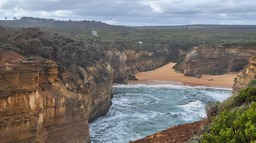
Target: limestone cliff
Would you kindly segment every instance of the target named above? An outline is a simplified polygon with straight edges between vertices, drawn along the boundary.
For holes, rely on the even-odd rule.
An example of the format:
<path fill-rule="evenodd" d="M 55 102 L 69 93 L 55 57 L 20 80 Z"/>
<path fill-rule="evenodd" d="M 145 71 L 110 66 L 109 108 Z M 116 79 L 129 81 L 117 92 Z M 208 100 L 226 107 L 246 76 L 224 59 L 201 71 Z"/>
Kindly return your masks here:
<path fill-rule="evenodd" d="M 237 72 L 243 69 L 243 67 L 247 65 L 250 58 L 256 54 L 256 52 L 255 47 L 247 47 L 239 46 L 229 47 L 221 46 L 218 46 L 214 47 L 196 47 L 191 50 L 185 57 L 183 62 L 178 65 L 180 66 L 176 66 L 177 69 L 180 68 L 180 71 L 184 72 L 184 75 L 190 76 L 194 76 L 202 74 L 222 74 L 228 72 Z"/>
<path fill-rule="evenodd" d="M 137 73 L 137 72 L 151 70 L 161 66 L 169 62 L 170 60 L 171 59 L 167 56 L 172 54 L 165 50 L 158 50 L 157 52 L 141 51 L 137 52 L 133 50 L 125 50 L 121 52 L 122 51 L 115 50 L 111 50 L 106 52 L 106 54 L 110 60 L 111 70 L 112 72 L 113 70 L 113 78 L 115 83 L 121 83 L 125 82 L 128 78 L 128 76 Z"/>
<path fill-rule="evenodd" d="M 0 43 L 4 43 L 4 49 L 13 50 L 23 55 L 23 57 L 13 52 L 0 51 L 1 82 L 0 89 L 0 142 L 89 142 L 88 122 L 107 112 L 111 104 L 111 97 L 112 83 L 116 81 L 125 81 L 129 75 L 141 71 L 150 70 L 165 64 L 170 61 L 171 53 L 165 49 L 159 49 L 155 51 L 139 50 L 135 50 L 131 47 L 127 47 L 123 50 L 116 48 L 116 45 L 112 45 L 93 40 L 81 41 L 76 41 L 57 34 L 49 35 L 36 28 L 22 29 L 15 32 L 6 30 L 0 28 L 0 32 L 4 33 L 0 38 Z"/>
<path fill-rule="evenodd" d="M 243 88 L 247 86 L 249 82 L 253 81 L 251 80 L 256 80 L 256 57 L 254 57 L 250 59 L 249 63 L 242 71 L 238 73 L 237 78 L 235 80 L 233 88 L 233 92 L 237 92 L 241 90 Z"/>
<path fill-rule="evenodd" d="M 88 129 L 88 119 L 86 106 L 88 105 L 83 100 L 79 100 L 79 96 L 67 90 L 58 78 L 58 70 L 57 65 L 55 62 L 43 59 L 38 59 L 31 61 L 26 60 L 22 59 L 12 60 L 1 63 L 0 68 L 1 70 L 0 77 L 0 142 L 64 142 L 62 141 L 71 142 L 75 142 L 84 141 L 89 142 Z M 7 52 L 4 54 L 11 54 Z"/>

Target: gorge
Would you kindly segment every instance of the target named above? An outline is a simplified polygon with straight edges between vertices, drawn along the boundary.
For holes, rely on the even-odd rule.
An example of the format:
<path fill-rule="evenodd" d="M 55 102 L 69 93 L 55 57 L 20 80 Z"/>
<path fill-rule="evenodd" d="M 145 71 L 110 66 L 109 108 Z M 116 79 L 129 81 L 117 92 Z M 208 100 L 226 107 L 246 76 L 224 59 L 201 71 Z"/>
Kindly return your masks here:
<path fill-rule="evenodd" d="M 237 45 L 223 45 L 219 47 L 200 47 L 196 48 L 192 45 L 187 49 L 173 48 L 169 48 L 165 45 L 149 45 L 131 44 L 131 42 L 109 41 L 102 41 L 96 38 L 83 40 L 73 39 L 67 36 L 54 32 L 45 31 L 38 28 L 22 28 L 16 29 L 0 27 L 0 41 L 1 45 L 0 58 L 1 69 L 0 80 L 0 142 L 47 142 L 51 143 L 62 142 L 90 142 L 90 138 L 88 124 L 98 117 L 108 112 L 111 103 L 113 83 L 125 83 L 128 78 L 139 71 L 146 71 L 154 69 L 170 62 L 179 60 L 176 69 L 189 76 L 195 76 L 199 74 L 210 73 L 223 73 L 233 71 L 238 71 L 248 64 L 248 60 L 255 54 L 255 45 L 245 46 L 243 44 Z M 242 81 L 240 77 L 237 81 Z"/>

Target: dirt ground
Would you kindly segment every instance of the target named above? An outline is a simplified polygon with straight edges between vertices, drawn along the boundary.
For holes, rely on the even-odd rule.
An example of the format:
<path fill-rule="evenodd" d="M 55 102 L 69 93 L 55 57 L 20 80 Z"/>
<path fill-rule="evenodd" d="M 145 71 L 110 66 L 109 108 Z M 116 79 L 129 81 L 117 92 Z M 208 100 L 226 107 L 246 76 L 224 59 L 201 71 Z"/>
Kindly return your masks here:
<path fill-rule="evenodd" d="M 206 126 L 208 122 L 207 118 L 203 120 L 191 123 L 179 125 L 168 129 L 163 131 L 158 132 L 145 138 L 135 141 L 129 142 L 132 143 L 185 143 L 196 134 L 204 129 L 205 125 Z"/>

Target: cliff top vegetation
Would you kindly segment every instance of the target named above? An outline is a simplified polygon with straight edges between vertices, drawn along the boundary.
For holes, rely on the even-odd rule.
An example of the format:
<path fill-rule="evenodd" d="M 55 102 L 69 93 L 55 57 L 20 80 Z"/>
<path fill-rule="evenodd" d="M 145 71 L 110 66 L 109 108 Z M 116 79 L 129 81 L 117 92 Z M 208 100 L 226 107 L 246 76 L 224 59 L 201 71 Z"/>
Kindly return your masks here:
<path fill-rule="evenodd" d="M 256 45 L 256 26 L 252 25 L 196 25 L 174 26 L 143 26 L 137 27 L 119 26 L 109 25 L 105 23 L 98 21 L 71 21 L 73 20 L 66 21 L 62 21 L 51 19 L 47 19 L 28 17 L 23 17 L 18 20 L 0 20 L 0 26 L 19 28 L 25 28 L 38 27 L 42 30 L 45 31 L 58 33 L 66 37 L 76 40 L 83 41 L 89 39 L 96 39 L 105 42 L 115 42 L 132 44 L 134 47 L 138 47 L 138 45 L 146 45 L 146 47 L 156 46 L 157 44 L 161 46 L 165 45 L 166 47 L 175 48 L 180 48 L 184 50 L 187 50 L 194 46 L 210 46 L 221 45 L 226 46 L 247 45 L 244 47 L 252 46 Z M 92 33 L 92 31 L 96 31 L 99 37 L 95 37 Z"/>

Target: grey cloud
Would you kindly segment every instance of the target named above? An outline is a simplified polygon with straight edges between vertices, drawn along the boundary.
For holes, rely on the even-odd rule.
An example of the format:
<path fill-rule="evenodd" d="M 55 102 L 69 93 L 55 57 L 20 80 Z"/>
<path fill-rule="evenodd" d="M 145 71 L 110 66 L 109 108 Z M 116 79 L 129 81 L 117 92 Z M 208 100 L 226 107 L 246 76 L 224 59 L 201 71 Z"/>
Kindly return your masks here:
<path fill-rule="evenodd" d="M 136 25 L 166 25 L 189 24 L 256 24 L 255 16 L 256 12 L 256 1 L 252 0 L 175 0 L 104 0 L 5 0 L 4 4 L 0 6 L 0 17 L 11 16 L 29 16 L 60 19 L 74 19 L 78 20 L 89 19 L 101 20 L 113 24 Z"/>

